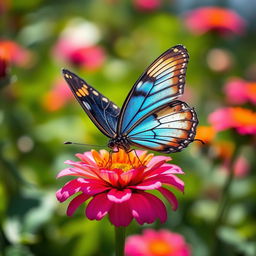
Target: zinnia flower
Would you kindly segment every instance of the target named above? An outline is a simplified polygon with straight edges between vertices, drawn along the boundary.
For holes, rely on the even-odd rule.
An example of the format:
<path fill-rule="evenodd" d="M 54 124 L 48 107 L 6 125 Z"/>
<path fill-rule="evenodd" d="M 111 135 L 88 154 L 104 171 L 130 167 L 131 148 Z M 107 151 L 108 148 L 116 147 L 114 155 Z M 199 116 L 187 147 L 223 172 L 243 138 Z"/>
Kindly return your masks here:
<path fill-rule="evenodd" d="M 225 92 L 227 99 L 230 103 L 237 104 L 242 104 L 248 102 L 252 102 L 250 103 L 256 104 L 256 82 L 252 82 L 248 81 L 238 78 L 232 78 L 226 83 L 225 88 Z"/>
<path fill-rule="evenodd" d="M 21 67 L 27 67 L 31 59 L 31 53 L 27 50 L 22 47 L 15 42 L 10 40 L 0 40 L 0 59 L 2 59 L 6 61 L 8 63 L 14 64 Z"/>
<path fill-rule="evenodd" d="M 98 151 L 93 150 L 90 152 L 86 152 L 82 154 L 75 154 L 81 160 L 77 162 L 69 160 L 65 162 L 73 167 L 62 170 L 57 177 L 70 176 L 80 176 L 68 182 L 56 193 L 57 198 L 61 203 L 76 193 L 80 193 L 70 201 L 67 211 L 67 215 L 71 216 L 79 206 L 89 199 L 91 199 L 86 208 L 86 215 L 89 220 L 100 220 L 108 214 L 110 222 L 116 226 L 127 226 L 134 218 L 139 224 L 152 223 L 158 218 L 162 223 L 166 221 L 167 217 L 166 207 L 160 199 L 145 190 L 158 190 L 169 202 L 172 206 L 173 210 L 177 209 L 178 203 L 176 197 L 168 188 L 174 188 L 183 192 L 184 188 L 184 183 L 175 174 L 183 174 L 181 168 L 175 165 L 166 163 L 172 158 L 164 156 L 154 156 L 144 151 L 129 152 L 129 155 L 122 150 L 116 153 L 111 154 L 105 150 Z M 163 187 L 164 184 L 167 188 Z"/>
<path fill-rule="evenodd" d="M 244 33 L 245 27 L 245 20 L 240 16 L 233 10 L 217 7 L 202 7 L 188 12 L 185 17 L 185 23 L 187 27 L 193 34 L 200 35 L 205 33 L 211 30 L 219 31 L 221 34 L 226 33 L 231 33 L 240 35 Z"/>
<path fill-rule="evenodd" d="M 136 9 L 138 9 L 140 11 L 153 11 L 157 9 L 161 6 L 162 2 L 162 0 L 133 0 L 133 3 Z"/>
<path fill-rule="evenodd" d="M 100 32 L 96 25 L 80 18 L 75 18 L 77 19 L 72 20 L 62 32 L 53 50 L 53 55 L 59 60 L 66 61 L 83 68 L 89 70 L 96 70 L 102 66 L 106 58 L 106 56 L 104 48 L 96 44 L 100 41 Z"/>
<path fill-rule="evenodd" d="M 182 235 L 164 229 L 156 231 L 152 229 L 145 229 L 142 235 L 133 235 L 127 238 L 125 246 L 125 250 L 126 256 L 187 256 L 191 255 L 189 246 L 186 242 Z"/>
<path fill-rule="evenodd" d="M 215 111 L 209 115 L 209 121 L 217 131 L 220 131 L 225 130 L 231 128 L 235 128 L 238 133 L 243 135 L 248 134 L 256 134 L 256 113 L 251 110 L 245 108 L 237 107 L 228 107 L 224 108 L 221 108 Z"/>

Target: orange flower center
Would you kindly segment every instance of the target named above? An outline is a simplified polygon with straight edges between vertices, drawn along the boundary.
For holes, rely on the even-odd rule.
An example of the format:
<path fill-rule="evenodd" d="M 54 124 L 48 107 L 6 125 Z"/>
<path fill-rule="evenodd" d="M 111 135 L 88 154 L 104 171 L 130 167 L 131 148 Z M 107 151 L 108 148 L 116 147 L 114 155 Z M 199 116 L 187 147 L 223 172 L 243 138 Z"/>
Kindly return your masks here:
<path fill-rule="evenodd" d="M 173 249 L 170 244 L 165 241 L 161 240 L 154 240 L 156 241 L 152 241 L 149 245 L 149 249 L 152 255 L 159 256 L 166 256 L 173 252 L 174 247 Z"/>
<path fill-rule="evenodd" d="M 131 169 L 133 169 L 133 166 L 129 164 L 123 163 L 113 163 L 115 164 L 111 164 L 110 169 L 121 169 L 125 172 Z"/>
<path fill-rule="evenodd" d="M 99 152 L 92 150 L 92 155 L 96 163 L 99 167 L 100 168 L 105 168 L 113 170 L 114 169 L 120 169 L 124 171 L 125 172 L 129 170 L 143 166 L 146 166 L 152 158 L 154 154 L 148 154 L 145 150 L 139 157 L 134 150 L 128 153 L 121 149 L 119 149 L 119 151 L 110 154 L 107 150 L 102 150 Z"/>

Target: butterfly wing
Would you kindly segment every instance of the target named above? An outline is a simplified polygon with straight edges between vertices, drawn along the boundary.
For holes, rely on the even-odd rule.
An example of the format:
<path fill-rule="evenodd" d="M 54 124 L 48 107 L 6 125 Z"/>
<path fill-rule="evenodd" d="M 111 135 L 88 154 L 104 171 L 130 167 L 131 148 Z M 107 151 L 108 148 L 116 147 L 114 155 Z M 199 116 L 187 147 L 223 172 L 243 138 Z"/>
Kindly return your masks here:
<path fill-rule="evenodd" d="M 127 136 L 131 144 L 148 149 L 165 153 L 172 153 L 180 151 L 193 141 L 195 136 L 196 128 L 198 121 L 196 114 L 193 108 L 191 108 L 185 103 L 177 100 L 164 106 L 157 109 L 149 115 L 136 126 Z"/>
<path fill-rule="evenodd" d="M 154 61 L 145 71 L 135 84 L 126 99 L 121 111 L 118 123 L 118 134 L 128 134 L 141 120 L 155 109 L 171 102 L 184 93 L 185 75 L 189 56 L 185 47 L 180 44 L 169 49 Z"/>
<path fill-rule="evenodd" d="M 102 133 L 111 138 L 115 136 L 117 127 L 117 122 L 120 110 L 116 105 L 88 84 L 82 79 L 73 73 L 63 68 L 63 74 L 65 79 L 73 93 L 76 98 L 85 111 L 93 122 L 99 129 Z"/>

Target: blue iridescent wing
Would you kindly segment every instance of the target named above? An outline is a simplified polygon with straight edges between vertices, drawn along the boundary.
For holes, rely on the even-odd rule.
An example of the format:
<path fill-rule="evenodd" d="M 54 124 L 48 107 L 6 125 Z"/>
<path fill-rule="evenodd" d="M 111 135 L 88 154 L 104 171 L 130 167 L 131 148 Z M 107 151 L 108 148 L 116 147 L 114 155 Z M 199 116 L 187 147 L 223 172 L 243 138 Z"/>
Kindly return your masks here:
<path fill-rule="evenodd" d="M 195 136 L 196 128 L 198 121 L 196 114 L 193 108 L 191 108 L 185 103 L 181 101 L 175 100 L 175 101 L 157 109 L 149 115 L 134 128 L 127 136 L 131 144 L 140 147 L 148 149 L 165 153 L 172 153 L 180 151 L 193 141 Z"/>
<path fill-rule="evenodd" d="M 99 129 L 102 133 L 111 138 L 116 135 L 117 123 L 120 110 L 116 105 L 107 98 L 100 93 L 95 89 L 89 85 L 82 79 L 73 73 L 63 68 L 63 75 L 65 79 L 72 91 L 77 100 L 93 122 Z"/>
<path fill-rule="evenodd" d="M 139 123 L 154 110 L 171 102 L 183 94 L 185 81 L 185 74 L 189 57 L 189 56 L 185 47 L 181 45 L 177 45 L 168 50 L 159 57 L 151 64 L 137 81 L 128 95 L 122 108 L 118 122 L 117 134 L 122 135 L 129 134 L 137 125 Z"/>

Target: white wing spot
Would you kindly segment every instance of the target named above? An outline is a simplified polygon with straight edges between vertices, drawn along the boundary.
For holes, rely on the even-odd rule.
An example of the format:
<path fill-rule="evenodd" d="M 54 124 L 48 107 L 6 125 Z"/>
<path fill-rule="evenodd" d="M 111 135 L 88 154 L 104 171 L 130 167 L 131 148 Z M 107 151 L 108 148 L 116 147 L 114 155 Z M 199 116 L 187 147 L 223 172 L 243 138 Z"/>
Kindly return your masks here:
<path fill-rule="evenodd" d="M 137 85 L 137 89 L 139 89 L 143 83 L 141 80 Z"/>
<path fill-rule="evenodd" d="M 88 110 L 91 110 L 91 107 L 87 102 L 83 101 L 83 103 Z"/>
<path fill-rule="evenodd" d="M 94 90 L 93 89 L 93 94 L 97 96 L 100 94 Z"/>

